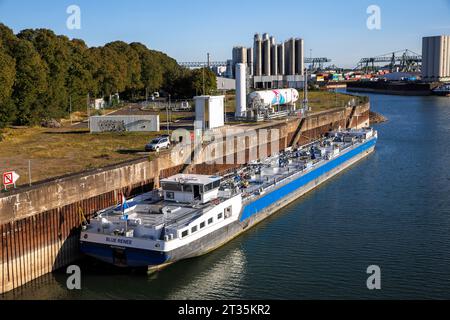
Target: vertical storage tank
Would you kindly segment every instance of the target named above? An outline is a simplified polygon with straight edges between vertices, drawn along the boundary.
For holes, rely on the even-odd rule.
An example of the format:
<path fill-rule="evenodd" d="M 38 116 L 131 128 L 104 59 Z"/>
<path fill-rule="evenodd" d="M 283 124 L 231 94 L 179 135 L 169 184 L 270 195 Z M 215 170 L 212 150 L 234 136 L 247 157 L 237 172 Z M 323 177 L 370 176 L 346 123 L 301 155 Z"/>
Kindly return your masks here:
<path fill-rule="evenodd" d="M 263 48 L 263 75 L 266 76 L 270 76 L 271 74 L 271 41 L 268 35 L 264 37 Z"/>
<path fill-rule="evenodd" d="M 304 43 L 303 39 L 299 39 L 299 38 L 295 40 L 295 44 L 296 64 L 296 71 L 295 69 L 296 74 L 301 75 L 305 74 L 304 73 Z"/>
<path fill-rule="evenodd" d="M 246 115 L 247 99 L 247 65 L 241 63 L 236 65 L 236 108 L 235 117 L 241 117 Z"/>
<path fill-rule="evenodd" d="M 284 43 L 282 43 L 277 46 L 278 56 L 278 74 L 283 75 L 285 74 L 285 48 Z"/>
<path fill-rule="evenodd" d="M 252 48 L 247 48 L 247 62 L 248 74 L 252 76 L 254 75 L 254 49 Z"/>
<path fill-rule="evenodd" d="M 276 44 L 272 44 L 271 49 L 271 75 L 278 75 L 278 48 Z"/>
<path fill-rule="evenodd" d="M 296 54 L 295 56 L 296 50 L 295 39 L 291 38 L 291 39 L 285 42 L 285 67 L 286 65 L 285 75 L 295 75 L 296 67 Z"/>
<path fill-rule="evenodd" d="M 296 42 L 294 38 L 293 38 L 289 40 L 289 75 L 295 75 L 296 71 Z"/>
<path fill-rule="evenodd" d="M 261 76 L 262 74 L 262 39 L 260 34 L 255 34 L 254 41 L 254 75 L 257 76 Z"/>

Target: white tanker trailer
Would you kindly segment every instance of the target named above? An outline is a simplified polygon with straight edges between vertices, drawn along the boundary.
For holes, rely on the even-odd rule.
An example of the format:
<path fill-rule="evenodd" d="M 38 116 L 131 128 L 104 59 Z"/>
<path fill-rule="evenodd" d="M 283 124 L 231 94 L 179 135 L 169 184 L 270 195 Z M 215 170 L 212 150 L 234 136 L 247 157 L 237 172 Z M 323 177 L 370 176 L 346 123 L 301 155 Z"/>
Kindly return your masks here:
<path fill-rule="evenodd" d="M 252 106 L 256 104 L 263 105 L 264 107 L 273 106 L 293 104 L 299 100 L 299 92 L 295 89 L 274 89 L 276 90 L 258 91 L 253 92 L 248 95 L 248 105 Z"/>

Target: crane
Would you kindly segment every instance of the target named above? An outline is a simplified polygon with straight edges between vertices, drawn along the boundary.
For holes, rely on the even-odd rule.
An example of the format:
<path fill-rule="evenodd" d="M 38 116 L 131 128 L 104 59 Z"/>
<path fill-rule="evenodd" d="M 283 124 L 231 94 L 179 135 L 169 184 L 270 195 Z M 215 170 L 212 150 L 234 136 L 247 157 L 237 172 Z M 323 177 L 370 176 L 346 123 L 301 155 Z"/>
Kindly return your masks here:
<path fill-rule="evenodd" d="M 363 58 L 359 61 L 357 69 L 363 70 L 367 73 L 376 70 L 376 64 L 387 64 L 391 72 L 394 72 L 398 67 L 401 72 L 410 72 L 419 71 L 421 67 L 422 60 L 422 56 L 410 50 L 406 49 L 404 50 L 398 51 L 374 57 Z"/>
<path fill-rule="evenodd" d="M 178 63 L 180 66 L 192 69 L 197 68 L 208 67 L 218 67 L 227 66 L 227 62 L 223 61 L 208 61 L 206 62 L 180 62 Z M 332 60 L 328 58 L 320 57 L 322 58 L 305 58 L 305 62 L 306 64 L 310 64 L 312 65 L 312 69 L 317 69 L 315 68 L 323 69 L 323 64 L 331 62 Z"/>

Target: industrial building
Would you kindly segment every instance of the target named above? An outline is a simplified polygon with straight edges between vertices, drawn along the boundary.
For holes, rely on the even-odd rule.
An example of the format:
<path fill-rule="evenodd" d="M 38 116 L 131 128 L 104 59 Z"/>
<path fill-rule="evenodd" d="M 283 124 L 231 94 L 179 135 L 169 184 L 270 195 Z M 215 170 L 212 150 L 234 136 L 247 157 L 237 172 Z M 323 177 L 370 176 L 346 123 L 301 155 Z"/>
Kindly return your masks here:
<path fill-rule="evenodd" d="M 284 42 L 277 43 L 275 38 L 266 33 L 261 36 L 260 34 L 255 34 L 254 39 L 254 43 L 252 48 L 238 47 L 233 48 L 232 59 L 229 63 L 229 66 L 232 71 L 232 77 L 236 78 L 236 65 L 240 63 L 247 65 L 247 72 L 254 88 L 264 89 L 281 88 L 289 87 L 292 88 L 299 88 L 303 87 L 304 75 L 304 43 L 303 39 L 297 38 L 292 38 Z"/>
<path fill-rule="evenodd" d="M 422 56 L 422 80 L 429 82 L 435 82 L 439 81 L 443 82 L 450 81 L 450 36 L 435 36 L 431 37 L 423 37 Z"/>
<path fill-rule="evenodd" d="M 217 86 L 217 90 L 224 91 L 235 90 L 236 88 L 236 81 L 237 80 L 233 79 L 222 77 L 217 76 L 216 79 Z"/>
<path fill-rule="evenodd" d="M 229 63 L 232 78 L 235 78 L 236 74 L 235 73 L 236 64 L 241 63 L 247 64 L 248 67 L 250 71 L 253 70 L 253 59 L 254 61 L 253 52 L 253 48 L 248 48 L 240 46 L 236 47 L 234 47 L 232 51 L 232 59 Z"/>

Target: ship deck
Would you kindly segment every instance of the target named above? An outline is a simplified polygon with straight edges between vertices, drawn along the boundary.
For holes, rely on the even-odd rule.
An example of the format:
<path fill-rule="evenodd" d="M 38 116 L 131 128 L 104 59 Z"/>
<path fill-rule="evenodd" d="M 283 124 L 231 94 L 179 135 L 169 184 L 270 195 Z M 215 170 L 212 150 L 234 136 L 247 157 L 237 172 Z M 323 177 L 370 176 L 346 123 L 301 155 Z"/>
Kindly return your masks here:
<path fill-rule="evenodd" d="M 212 203 L 202 204 L 198 202 L 187 204 L 171 202 L 159 199 L 155 200 L 154 192 L 144 194 L 128 201 L 129 208 L 124 212 L 121 205 L 107 209 L 99 213 L 100 217 L 114 224 L 119 224 L 123 223 L 124 214 L 128 216 L 128 228 L 133 230 L 134 222 L 139 222 L 139 224 L 147 228 L 157 228 L 163 226 L 167 228 L 179 228 L 188 224 L 193 220 L 209 212 L 215 205 L 227 200 L 227 197 L 221 197 Z"/>
<path fill-rule="evenodd" d="M 246 167 L 222 181 L 221 190 L 217 199 L 203 204 L 199 202 L 189 203 L 177 203 L 163 200 L 152 192 L 134 198 L 128 203 L 129 207 L 125 212 L 131 222 L 128 227 L 133 227 L 133 221 L 145 227 L 152 228 L 162 227 L 179 229 L 211 210 L 214 206 L 231 198 L 240 193 L 244 202 L 250 202 L 254 199 L 273 190 L 298 177 L 314 170 L 324 162 L 347 151 L 354 145 L 356 141 L 346 142 L 342 140 L 325 139 L 310 144 L 297 151 L 288 151 L 262 161 L 256 162 Z M 124 213 L 122 207 L 118 206 L 101 212 L 100 216 L 111 223 L 120 224 L 123 219 Z M 313 150 L 322 154 L 316 157 L 312 156 Z"/>

